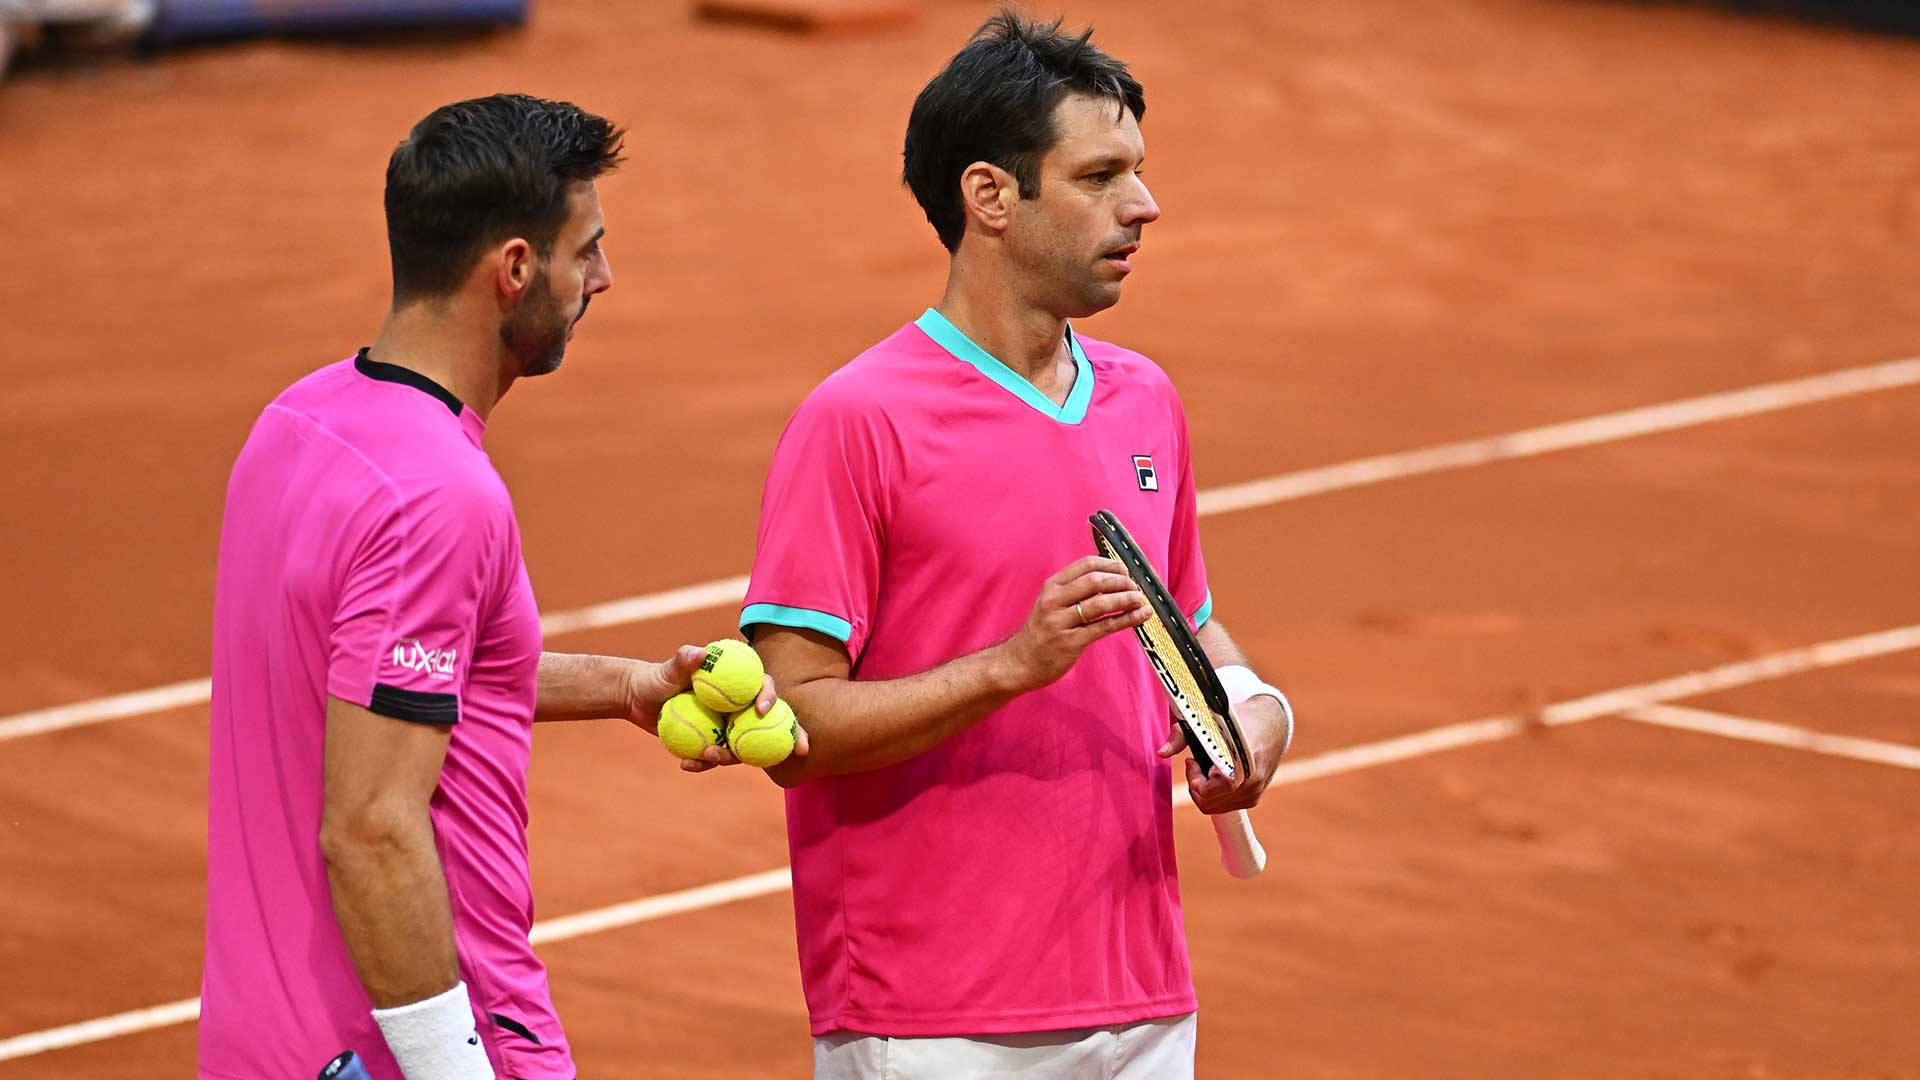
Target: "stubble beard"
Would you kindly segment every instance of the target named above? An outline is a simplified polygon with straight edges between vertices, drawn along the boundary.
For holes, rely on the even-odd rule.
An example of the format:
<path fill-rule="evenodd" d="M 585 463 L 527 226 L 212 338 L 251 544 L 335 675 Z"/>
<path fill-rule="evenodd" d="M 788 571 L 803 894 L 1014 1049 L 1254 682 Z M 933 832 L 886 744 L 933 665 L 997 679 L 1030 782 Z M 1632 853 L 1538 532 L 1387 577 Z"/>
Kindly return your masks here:
<path fill-rule="evenodd" d="M 553 373 L 561 366 L 573 324 L 565 319 L 554 300 L 546 272 L 542 270 L 530 287 L 528 299 L 501 325 L 500 336 L 504 345 L 517 362 L 521 377 L 535 377 Z"/>

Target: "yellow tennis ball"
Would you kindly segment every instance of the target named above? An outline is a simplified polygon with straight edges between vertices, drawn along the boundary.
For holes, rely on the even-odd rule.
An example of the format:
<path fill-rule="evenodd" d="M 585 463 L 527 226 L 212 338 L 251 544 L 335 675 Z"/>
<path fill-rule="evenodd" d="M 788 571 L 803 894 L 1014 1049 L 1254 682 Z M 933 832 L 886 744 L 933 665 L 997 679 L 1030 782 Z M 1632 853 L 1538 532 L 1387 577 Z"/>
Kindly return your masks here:
<path fill-rule="evenodd" d="M 703 661 L 692 677 L 693 691 L 702 703 L 715 712 L 730 713 L 741 710 L 754 703 L 762 687 L 765 674 L 763 663 L 753 649 L 743 641 L 728 639 L 709 644 Z"/>
<path fill-rule="evenodd" d="M 670 698 L 662 707 L 657 730 L 660 742 L 674 756 L 688 760 L 699 760 L 705 747 L 721 745 L 724 738 L 725 715 L 706 707 L 689 691 Z"/>
<path fill-rule="evenodd" d="M 791 755 L 795 747 L 798 731 L 797 719 L 790 706 L 783 700 L 777 700 L 766 715 L 762 716 L 751 706 L 734 714 L 729 720 L 727 731 L 728 746 L 739 760 L 746 764 L 767 768 L 778 764 Z"/>

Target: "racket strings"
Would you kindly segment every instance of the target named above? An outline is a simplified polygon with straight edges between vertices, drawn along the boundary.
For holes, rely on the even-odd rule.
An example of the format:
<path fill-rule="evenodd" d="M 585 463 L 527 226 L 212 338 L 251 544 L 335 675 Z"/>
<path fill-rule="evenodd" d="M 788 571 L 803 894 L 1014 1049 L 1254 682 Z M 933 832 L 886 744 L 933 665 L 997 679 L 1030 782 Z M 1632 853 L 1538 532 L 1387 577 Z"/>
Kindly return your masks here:
<path fill-rule="evenodd" d="M 1135 630 L 1142 644 L 1156 660 L 1153 666 L 1185 720 L 1187 731 L 1200 742 L 1204 764 L 1217 768 L 1229 779 L 1236 778 L 1239 764 L 1230 750 L 1231 744 L 1211 711 L 1204 706 L 1204 696 L 1197 682 L 1183 666 L 1167 663 L 1167 657 L 1178 655 L 1164 625 L 1156 615 Z"/>
<path fill-rule="evenodd" d="M 1176 637 L 1167 624 L 1163 611 L 1179 611 L 1143 554 L 1116 518 L 1103 511 L 1091 520 L 1096 549 L 1101 555 L 1120 561 L 1148 600 L 1152 612 L 1147 621 L 1135 629 L 1136 636 L 1179 714 L 1190 742 L 1197 742 L 1196 755 L 1205 770 L 1216 769 L 1230 780 L 1236 778 L 1242 763 L 1241 742 L 1233 737 L 1213 711 L 1210 699 L 1194 672 L 1195 666 L 1209 664 L 1192 636 Z M 1217 695 L 1224 706 L 1224 692 Z"/>

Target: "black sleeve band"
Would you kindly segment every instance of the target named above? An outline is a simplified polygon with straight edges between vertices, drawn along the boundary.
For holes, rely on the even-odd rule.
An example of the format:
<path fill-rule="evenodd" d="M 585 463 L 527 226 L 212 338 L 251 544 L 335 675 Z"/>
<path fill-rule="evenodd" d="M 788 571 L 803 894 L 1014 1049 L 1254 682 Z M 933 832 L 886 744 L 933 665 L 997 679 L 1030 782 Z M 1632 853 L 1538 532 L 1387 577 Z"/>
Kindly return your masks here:
<path fill-rule="evenodd" d="M 489 1013 L 489 1017 L 496 1025 L 537 1045 L 541 1045 L 541 1041 L 530 1029 L 520 1022 L 511 1018 L 498 1013 Z"/>
<path fill-rule="evenodd" d="M 392 687 L 385 684 L 375 684 L 368 708 L 375 713 L 410 722 L 447 726 L 459 722 L 459 703 L 456 695 L 415 691 Z"/>

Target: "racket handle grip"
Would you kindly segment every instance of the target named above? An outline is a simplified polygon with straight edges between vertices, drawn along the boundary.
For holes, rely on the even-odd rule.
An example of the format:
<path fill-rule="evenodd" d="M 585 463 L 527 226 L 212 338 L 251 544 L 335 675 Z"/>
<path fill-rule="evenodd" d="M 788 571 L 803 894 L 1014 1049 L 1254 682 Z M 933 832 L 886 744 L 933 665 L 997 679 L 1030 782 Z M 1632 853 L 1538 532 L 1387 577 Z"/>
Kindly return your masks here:
<path fill-rule="evenodd" d="M 1249 816 L 1245 810 L 1209 816 L 1219 841 L 1222 865 L 1232 877 L 1243 879 L 1251 878 L 1261 873 L 1266 865 L 1266 853 L 1254 833 Z"/>

